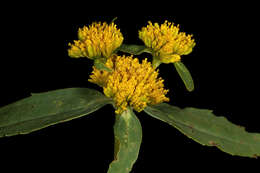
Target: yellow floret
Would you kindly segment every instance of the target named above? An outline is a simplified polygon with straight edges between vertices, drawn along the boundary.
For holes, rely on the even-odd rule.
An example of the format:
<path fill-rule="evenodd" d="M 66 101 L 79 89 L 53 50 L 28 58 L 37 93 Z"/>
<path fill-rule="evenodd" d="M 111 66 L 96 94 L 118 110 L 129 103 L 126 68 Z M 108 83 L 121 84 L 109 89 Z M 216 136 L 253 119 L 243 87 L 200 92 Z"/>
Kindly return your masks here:
<path fill-rule="evenodd" d="M 113 72 L 101 71 L 93 67 L 94 69 L 90 77 L 89 81 L 97 84 L 103 87 L 104 94 L 114 100 L 116 108 L 116 113 L 119 114 L 126 110 L 127 106 L 130 106 L 139 112 L 143 110 L 147 105 L 152 105 L 167 101 L 170 99 L 165 96 L 169 90 L 164 90 L 163 80 L 160 78 L 158 78 L 158 69 L 157 72 L 145 58 L 140 64 L 138 59 L 131 56 L 114 56 L 107 60 L 107 66 L 112 69 Z"/>

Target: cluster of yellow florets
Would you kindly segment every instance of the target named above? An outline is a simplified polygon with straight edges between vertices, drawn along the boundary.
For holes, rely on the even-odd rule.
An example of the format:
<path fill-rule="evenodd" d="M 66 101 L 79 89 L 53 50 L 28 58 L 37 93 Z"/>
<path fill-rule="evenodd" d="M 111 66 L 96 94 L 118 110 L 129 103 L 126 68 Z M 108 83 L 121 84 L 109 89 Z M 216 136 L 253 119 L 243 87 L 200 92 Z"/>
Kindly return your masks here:
<path fill-rule="evenodd" d="M 159 103 L 170 100 L 164 95 L 169 91 L 164 89 L 163 80 L 160 78 L 158 78 L 158 70 L 157 72 L 145 58 L 140 64 L 138 59 L 131 56 L 113 56 L 112 58 L 108 59 L 107 64 L 109 68 L 113 69 L 112 72 L 102 71 L 95 68 L 95 66 L 89 81 L 97 84 L 103 87 L 104 94 L 114 100 L 116 108 L 116 113 L 119 114 L 126 110 L 127 106 L 130 106 L 139 112 L 143 110 L 147 105 L 153 105 Z"/>
<path fill-rule="evenodd" d="M 126 110 L 128 106 L 132 107 L 138 112 L 144 109 L 148 105 L 152 105 L 170 100 L 165 96 L 169 90 L 164 90 L 163 80 L 158 77 L 158 71 L 154 70 L 157 66 L 152 67 L 151 63 L 146 59 L 139 63 L 138 59 L 131 56 L 119 56 L 113 53 L 123 42 L 123 37 L 120 31 L 113 22 L 109 25 L 106 23 L 101 23 L 99 22 L 79 29 L 78 34 L 79 40 L 74 41 L 74 44 L 69 44 L 70 48 L 68 51 L 69 56 L 77 58 L 80 57 L 87 57 L 91 59 L 105 59 L 105 66 L 109 68 L 112 71 L 107 71 L 104 69 L 99 69 L 93 66 L 93 71 L 90 77 L 89 81 L 103 87 L 103 91 L 106 96 L 112 98 L 114 101 L 116 109 L 116 113 L 119 114 Z M 195 43 L 191 36 L 179 31 L 179 26 L 174 26 L 174 24 L 167 21 L 161 25 L 157 23 L 153 24 L 150 21 L 147 27 L 143 27 L 139 33 L 139 38 L 143 40 L 146 46 L 152 49 L 153 57 L 159 59 L 159 63 L 172 63 L 180 60 L 180 55 L 185 55 L 190 53 L 195 45 Z"/>
<path fill-rule="evenodd" d="M 95 22 L 91 24 L 93 25 L 88 26 L 84 26 L 84 27 L 79 29 L 78 34 L 78 39 L 80 40 L 75 40 L 73 45 L 70 42 L 69 46 L 71 47 L 68 51 L 70 57 L 78 58 L 81 57 L 86 57 L 92 59 L 98 57 L 103 57 L 107 58 L 111 56 L 114 50 L 118 48 L 122 43 L 123 42 L 123 38 L 122 34 L 119 29 L 117 29 L 115 24 L 112 22 L 109 26 L 108 24 L 104 22 L 103 25 L 101 22 L 97 23 Z"/>
<path fill-rule="evenodd" d="M 183 55 L 186 55 L 190 53 L 195 45 L 195 42 L 193 38 L 192 40 L 192 35 L 187 35 L 183 32 L 179 32 L 179 26 L 175 26 L 173 23 L 166 21 L 164 23 L 160 25 L 157 23 L 152 24 L 152 22 L 148 22 L 147 26 L 142 28 L 139 32 L 139 38 L 143 41 L 145 45 L 153 50 L 154 56 L 158 57 L 163 63 L 172 63 L 178 61 L 180 61 L 181 57 L 179 56 Z"/>

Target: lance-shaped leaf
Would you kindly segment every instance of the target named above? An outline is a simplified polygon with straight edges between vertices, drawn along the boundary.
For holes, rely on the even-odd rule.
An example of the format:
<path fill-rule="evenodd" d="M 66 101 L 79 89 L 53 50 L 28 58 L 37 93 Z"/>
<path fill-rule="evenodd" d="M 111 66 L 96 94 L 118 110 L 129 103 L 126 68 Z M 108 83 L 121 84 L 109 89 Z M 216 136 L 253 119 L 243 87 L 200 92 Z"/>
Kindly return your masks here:
<path fill-rule="evenodd" d="M 194 90 L 194 85 L 192 77 L 189 71 L 183 63 L 179 61 L 180 62 L 175 62 L 174 65 L 178 73 L 185 85 L 188 91 L 190 91 L 190 92 Z"/>
<path fill-rule="evenodd" d="M 87 115 L 97 110 L 106 104 L 111 103 L 109 99 L 99 92 L 95 90 L 84 88 L 69 88 L 65 89 L 61 89 L 43 93 L 33 94 L 29 97 L 16 102 L 5 106 L 0 108 L 0 137 L 9 136 L 20 134 L 26 134 L 46 127 L 55 124 L 71 120 L 82 116 Z"/>
<path fill-rule="evenodd" d="M 129 44 L 131 45 L 126 44 L 122 44 L 117 50 L 117 51 L 121 51 L 127 53 L 135 55 L 139 55 L 145 52 L 147 53 L 151 53 L 152 52 L 151 49 L 143 45 L 137 45 Z"/>
<path fill-rule="evenodd" d="M 109 168 L 108 173 L 129 173 L 138 157 L 140 147 L 142 139 L 142 128 L 140 123 L 138 119 L 130 108 L 127 109 L 127 110 L 120 115 L 117 115 L 115 124 L 114 126 L 115 144 L 114 161 L 110 164 Z"/>
<path fill-rule="evenodd" d="M 164 103 L 158 105 L 146 107 L 144 111 L 153 117 L 163 121 L 173 126 L 179 130 L 190 138 L 203 145 L 211 146 L 215 146 L 223 151 L 228 153 L 234 155 L 249 157 L 255 157 L 260 156 L 260 134 L 256 133 L 250 133 L 246 132 L 244 128 L 240 126 L 231 123 L 224 117 L 218 117 L 213 114 L 211 110 L 193 108 L 189 108 L 181 109 L 177 107 Z"/>

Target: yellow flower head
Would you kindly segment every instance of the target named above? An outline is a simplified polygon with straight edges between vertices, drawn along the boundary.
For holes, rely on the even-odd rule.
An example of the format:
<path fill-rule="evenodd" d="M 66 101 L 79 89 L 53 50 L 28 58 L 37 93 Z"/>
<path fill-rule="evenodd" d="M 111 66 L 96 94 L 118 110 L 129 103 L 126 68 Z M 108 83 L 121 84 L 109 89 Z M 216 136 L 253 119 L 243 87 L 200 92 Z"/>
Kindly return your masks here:
<path fill-rule="evenodd" d="M 107 58 L 110 57 L 114 50 L 119 47 L 122 43 L 123 41 L 123 37 L 121 32 L 120 31 L 113 22 L 109 25 L 105 22 L 101 24 L 101 22 L 97 23 L 95 22 L 91 24 L 93 25 L 88 26 L 84 26 L 84 27 L 79 29 L 78 34 L 78 39 L 80 40 L 76 40 L 75 39 L 74 44 L 69 43 L 70 48 L 68 51 L 69 56 L 74 58 L 85 57 L 92 59 L 96 57 L 103 57 Z"/>
<path fill-rule="evenodd" d="M 158 69 L 157 72 L 145 58 L 140 64 L 138 58 L 133 58 L 133 56 L 117 56 L 115 55 L 107 60 L 106 64 L 109 68 L 113 69 L 112 72 L 102 71 L 99 70 L 94 67 L 92 68 L 94 69 L 90 77 L 89 81 L 103 87 L 104 94 L 114 100 L 116 108 L 116 113 L 119 114 L 126 110 L 127 106 L 130 106 L 139 112 L 143 110 L 147 105 L 152 105 L 160 103 L 170 99 L 165 96 L 169 90 L 165 90 L 162 78 L 158 78 Z"/>
<path fill-rule="evenodd" d="M 193 38 L 192 40 L 192 35 L 187 35 L 183 32 L 179 32 L 179 28 L 178 24 L 176 27 L 173 23 L 166 21 L 164 23 L 160 25 L 157 23 L 152 24 L 150 21 L 147 26 L 142 28 L 139 32 L 139 37 L 144 43 L 147 47 L 152 48 L 153 52 L 154 52 L 154 56 L 158 57 L 164 63 L 172 63 L 178 61 L 180 61 L 180 56 L 182 55 L 186 55 L 192 52 L 193 47 L 195 46 L 195 42 Z"/>

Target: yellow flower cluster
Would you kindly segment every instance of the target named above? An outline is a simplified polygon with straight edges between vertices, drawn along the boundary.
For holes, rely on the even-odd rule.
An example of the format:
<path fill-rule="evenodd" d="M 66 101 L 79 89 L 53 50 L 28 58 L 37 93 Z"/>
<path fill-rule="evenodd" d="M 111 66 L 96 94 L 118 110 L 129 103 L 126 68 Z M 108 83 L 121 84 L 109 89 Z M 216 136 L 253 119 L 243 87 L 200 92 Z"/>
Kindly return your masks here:
<path fill-rule="evenodd" d="M 193 38 L 192 40 L 192 35 L 187 35 L 183 32 L 179 32 L 179 26 L 175 26 L 173 23 L 166 21 L 164 23 L 160 25 L 157 23 L 152 24 L 152 22 L 148 22 L 147 26 L 142 28 L 139 32 L 139 37 L 144 43 L 147 47 L 152 48 L 153 52 L 154 52 L 154 56 L 158 57 L 163 63 L 172 63 L 178 61 L 180 61 L 180 56 L 182 55 L 186 55 L 190 53 L 195 45 L 195 42 Z"/>
<path fill-rule="evenodd" d="M 122 43 L 123 41 L 123 37 L 121 32 L 120 31 L 113 22 L 109 25 L 105 22 L 101 24 L 101 22 L 97 23 L 95 22 L 91 24 L 93 25 L 88 26 L 84 26 L 84 27 L 79 29 L 78 34 L 78 39 L 80 40 L 76 40 L 75 39 L 74 44 L 69 43 L 70 48 L 68 51 L 69 56 L 74 58 L 85 57 L 92 59 L 98 57 L 103 57 L 107 58 L 111 56 L 114 50 L 119 47 Z"/>
<path fill-rule="evenodd" d="M 147 62 L 147 59 L 143 60 L 140 64 L 138 59 L 131 56 L 119 56 L 115 55 L 108 59 L 106 65 L 114 71 L 111 72 L 101 71 L 93 67 L 94 69 L 90 77 L 89 81 L 97 84 L 103 87 L 104 94 L 114 100 L 116 108 L 116 113 L 119 114 L 126 110 L 127 106 L 130 106 L 139 112 L 143 110 L 147 105 L 152 105 L 160 103 L 164 101 L 169 101 L 169 99 L 165 96 L 169 90 L 165 90 L 162 78 L 158 78 L 158 69 L 157 71 L 152 67 L 150 62 Z"/>

